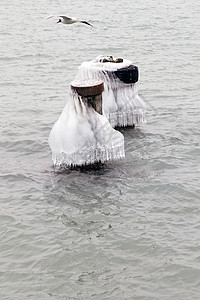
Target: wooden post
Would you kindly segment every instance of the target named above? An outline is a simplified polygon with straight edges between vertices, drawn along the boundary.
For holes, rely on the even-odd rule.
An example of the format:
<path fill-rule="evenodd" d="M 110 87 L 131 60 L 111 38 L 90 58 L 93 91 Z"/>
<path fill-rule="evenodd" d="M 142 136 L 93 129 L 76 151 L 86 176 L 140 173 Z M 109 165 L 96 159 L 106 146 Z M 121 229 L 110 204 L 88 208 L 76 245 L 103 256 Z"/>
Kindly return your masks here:
<path fill-rule="evenodd" d="M 104 84 L 102 80 L 94 79 L 88 79 L 90 80 L 79 81 L 75 81 L 71 82 L 71 88 L 75 90 L 81 97 L 84 103 L 85 102 L 86 102 L 88 106 L 92 106 L 95 110 L 97 112 L 100 114 L 102 114 L 102 93 L 104 90 Z"/>

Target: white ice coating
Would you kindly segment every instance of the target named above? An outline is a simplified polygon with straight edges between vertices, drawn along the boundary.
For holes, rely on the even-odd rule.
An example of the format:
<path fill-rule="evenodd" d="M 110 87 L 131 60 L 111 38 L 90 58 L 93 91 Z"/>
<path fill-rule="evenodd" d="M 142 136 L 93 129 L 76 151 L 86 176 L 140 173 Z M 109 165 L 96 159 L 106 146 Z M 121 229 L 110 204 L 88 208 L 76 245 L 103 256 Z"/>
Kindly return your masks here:
<path fill-rule="evenodd" d="M 120 126 L 127 126 L 138 125 L 142 123 L 146 122 L 145 116 L 146 110 L 145 105 L 141 98 L 139 97 L 137 87 L 137 83 L 126 84 L 119 79 L 114 73 L 109 72 L 109 76 L 107 71 L 116 71 L 119 69 L 127 67 L 133 64 L 130 60 L 124 59 L 122 63 L 104 62 L 100 62 L 101 55 L 94 60 L 87 62 L 83 62 L 79 68 L 75 80 L 84 80 L 94 78 L 100 79 L 104 81 L 104 91 L 102 95 L 103 101 L 103 110 L 105 115 L 113 127 Z"/>
<path fill-rule="evenodd" d="M 64 108 L 62 113 L 58 120 L 54 125 L 49 136 L 49 142 L 52 152 L 52 158 L 54 165 L 60 165 L 64 164 L 70 166 L 92 164 L 96 162 L 102 162 L 119 159 L 124 157 L 124 137 L 120 132 L 113 129 L 105 116 L 98 113 L 91 107 L 84 103 L 78 94 L 70 89 L 70 96 L 66 105 Z"/>

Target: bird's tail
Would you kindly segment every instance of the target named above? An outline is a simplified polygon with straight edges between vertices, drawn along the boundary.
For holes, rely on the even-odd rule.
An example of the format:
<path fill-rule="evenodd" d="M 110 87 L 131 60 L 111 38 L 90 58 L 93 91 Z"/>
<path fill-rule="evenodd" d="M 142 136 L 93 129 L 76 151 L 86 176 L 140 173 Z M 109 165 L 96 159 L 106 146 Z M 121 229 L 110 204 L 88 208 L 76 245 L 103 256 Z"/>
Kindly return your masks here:
<path fill-rule="evenodd" d="M 88 25 L 92 27 L 94 26 L 89 23 L 85 21 L 80 21 L 80 22 Z"/>

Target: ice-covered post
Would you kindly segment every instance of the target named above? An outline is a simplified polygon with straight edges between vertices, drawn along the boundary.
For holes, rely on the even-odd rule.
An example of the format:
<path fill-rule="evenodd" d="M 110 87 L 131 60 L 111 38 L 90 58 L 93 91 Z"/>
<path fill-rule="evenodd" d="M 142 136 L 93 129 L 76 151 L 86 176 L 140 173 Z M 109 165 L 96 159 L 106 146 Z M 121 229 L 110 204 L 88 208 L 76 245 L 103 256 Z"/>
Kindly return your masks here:
<path fill-rule="evenodd" d="M 58 120 L 54 125 L 49 136 L 49 142 L 52 152 L 52 158 L 54 165 L 79 166 L 92 164 L 100 162 L 103 163 L 107 161 L 120 159 L 125 156 L 124 149 L 124 139 L 123 135 L 112 127 L 105 115 L 102 105 L 102 93 L 104 90 L 104 82 L 99 79 L 87 79 L 83 81 L 73 81 L 70 85 L 70 91 L 68 100 Z"/>
<path fill-rule="evenodd" d="M 137 89 L 137 84 L 139 73 L 138 67 L 133 64 L 130 60 L 119 58 L 115 59 L 111 56 L 98 56 L 96 59 L 88 62 L 83 62 L 79 68 L 75 80 L 86 80 L 92 78 L 103 80 L 104 84 L 104 90 L 102 94 L 103 106 L 103 111 L 105 115 L 113 127 L 126 126 L 133 126 L 138 125 L 145 122 L 145 114 L 146 110 L 145 105 L 141 98 L 139 97 Z"/>
<path fill-rule="evenodd" d="M 102 80 L 94 79 L 87 79 L 89 80 L 79 81 L 75 81 L 71 82 L 71 86 L 72 90 L 75 90 L 82 98 L 83 103 L 86 103 L 88 107 L 92 106 L 96 112 L 97 112 L 102 115 L 102 93 L 104 90 L 104 84 Z"/>

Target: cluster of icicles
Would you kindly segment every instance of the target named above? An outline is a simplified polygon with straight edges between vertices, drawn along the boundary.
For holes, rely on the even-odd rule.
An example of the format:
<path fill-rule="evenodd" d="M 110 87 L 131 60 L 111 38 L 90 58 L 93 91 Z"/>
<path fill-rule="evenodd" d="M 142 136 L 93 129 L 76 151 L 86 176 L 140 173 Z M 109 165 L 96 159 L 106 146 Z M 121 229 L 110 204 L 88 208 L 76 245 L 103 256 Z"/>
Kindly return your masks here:
<path fill-rule="evenodd" d="M 120 126 L 136 125 L 145 122 L 145 105 L 139 97 L 136 88 L 136 84 L 124 84 L 115 75 L 108 76 L 105 70 L 115 70 L 131 65 L 130 61 L 124 59 L 123 63 L 102 63 L 97 59 L 90 62 L 84 62 L 80 67 L 75 80 L 85 80 L 93 78 L 104 80 L 104 91 L 102 95 L 103 105 L 103 115 L 99 114 L 90 106 L 83 102 L 81 97 L 70 86 L 69 97 L 67 103 L 62 112 L 58 120 L 54 125 L 49 136 L 49 142 L 52 152 L 52 158 L 54 165 L 79 166 L 92 164 L 98 162 L 105 162 L 111 160 L 116 160 L 124 157 L 124 136 L 113 127 Z"/>

